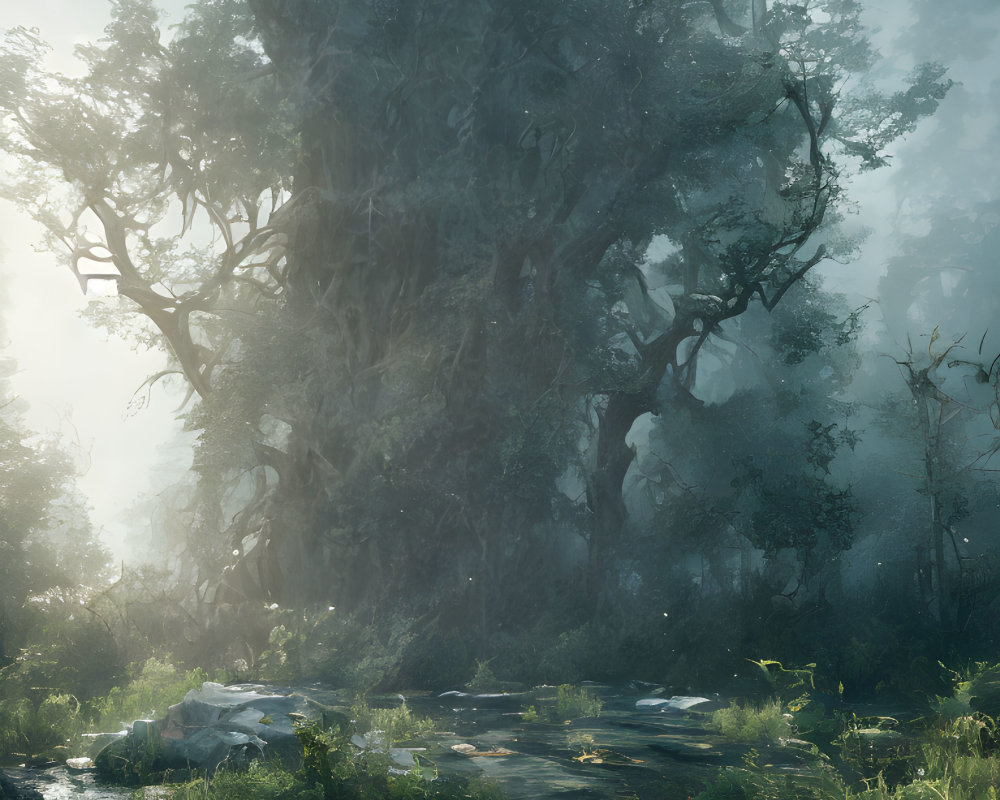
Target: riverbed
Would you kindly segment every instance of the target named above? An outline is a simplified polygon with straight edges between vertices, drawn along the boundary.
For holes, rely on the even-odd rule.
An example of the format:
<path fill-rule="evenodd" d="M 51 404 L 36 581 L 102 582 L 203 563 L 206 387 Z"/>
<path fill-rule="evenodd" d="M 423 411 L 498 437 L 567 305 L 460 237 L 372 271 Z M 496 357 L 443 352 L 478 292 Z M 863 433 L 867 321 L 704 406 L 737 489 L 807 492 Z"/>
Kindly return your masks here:
<path fill-rule="evenodd" d="M 498 783 L 511 800 L 547 800 L 551 798 L 591 798 L 603 800 L 625 797 L 685 798 L 696 793 L 725 766 L 740 764 L 749 747 L 722 740 L 708 724 L 710 710 L 727 704 L 722 698 L 710 697 L 685 710 L 660 702 L 665 699 L 646 688 L 595 686 L 585 688 L 602 699 L 601 715 L 570 720 L 525 721 L 524 712 L 528 707 L 551 708 L 557 691 L 551 686 L 523 692 L 486 692 L 412 693 L 404 699 L 415 715 L 433 719 L 436 731 L 414 755 L 429 774 L 485 777 Z M 9 775 L 39 791 L 46 800 L 123 800 L 132 796 L 133 789 L 99 784 L 93 773 L 69 773 L 64 766 L 44 770 L 8 769 Z M 806 754 L 793 747 L 777 747 L 768 752 L 768 761 L 795 769 L 809 763 Z M 392 706 L 404 702 L 403 694 L 368 698 L 371 705 Z"/>

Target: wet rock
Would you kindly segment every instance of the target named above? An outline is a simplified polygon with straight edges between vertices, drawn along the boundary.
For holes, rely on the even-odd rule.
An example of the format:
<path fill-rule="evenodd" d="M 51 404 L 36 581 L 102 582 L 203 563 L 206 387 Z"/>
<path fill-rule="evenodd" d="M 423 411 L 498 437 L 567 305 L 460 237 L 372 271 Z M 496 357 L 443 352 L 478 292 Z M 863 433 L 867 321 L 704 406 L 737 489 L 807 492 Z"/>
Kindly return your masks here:
<path fill-rule="evenodd" d="M 294 766 L 301 756 L 301 747 L 295 732 L 295 721 L 322 720 L 322 712 L 302 694 L 251 686 L 225 686 L 207 681 L 200 690 L 191 690 L 182 702 L 171 707 L 165 719 L 136 721 L 128 735 L 106 747 L 94 760 L 98 771 L 107 776 L 130 779 L 138 772 L 157 773 L 169 770 L 195 769 L 211 773 L 223 762 L 235 767 L 247 766 L 253 760 L 275 756 Z"/>
<path fill-rule="evenodd" d="M 450 707 L 457 708 L 487 708 L 501 710 L 520 711 L 523 705 L 531 699 L 531 694 L 526 692 L 496 692 L 470 693 L 452 690 L 444 692 L 438 695 L 438 700 Z"/>
<path fill-rule="evenodd" d="M 129 730 L 122 730 L 122 731 L 110 733 L 86 733 L 82 735 L 82 739 L 87 743 L 87 755 L 91 758 L 93 758 L 110 744 L 122 738 L 128 734 Z"/>
<path fill-rule="evenodd" d="M 351 736 L 350 740 L 353 745 L 359 749 L 374 753 L 387 754 L 394 764 L 407 770 L 417 767 L 417 763 L 413 753 L 425 752 L 427 748 L 401 748 L 389 746 L 382 731 L 372 731 L 363 735 L 357 734 Z"/>
<path fill-rule="evenodd" d="M 709 698 L 686 696 L 673 696 L 669 698 L 644 698 L 637 701 L 635 705 L 637 710 L 660 712 L 681 712 L 699 705 L 712 702 Z"/>

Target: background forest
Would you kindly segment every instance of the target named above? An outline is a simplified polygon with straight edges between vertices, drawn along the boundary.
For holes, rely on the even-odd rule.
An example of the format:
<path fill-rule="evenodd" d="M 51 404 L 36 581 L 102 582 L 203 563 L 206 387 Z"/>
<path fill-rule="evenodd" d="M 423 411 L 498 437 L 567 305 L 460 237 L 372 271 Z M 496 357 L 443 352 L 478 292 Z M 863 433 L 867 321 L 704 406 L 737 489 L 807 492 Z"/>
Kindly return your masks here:
<path fill-rule="evenodd" d="M 996 11 L 989 2 L 906 2 L 889 63 L 872 45 L 862 2 L 491 0 L 202 0 L 168 33 L 146 0 L 114 0 L 104 39 L 76 51 L 85 69 L 77 78 L 47 71 L 41 31 L 10 29 L 0 51 L 2 194 L 45 227 L 47 247 L 89 291 L 111 297 L 90 306 L 91 321 L 142 346 L 164 347 L 171 364 L 144 387 L 180 375 L 188 392 L 180 413 L 196 438 L 192 472 L 167 493 L 141 546 L 149 563 L 112 567 L 93 530 L 68 457 L 27 429 L 9 382 L 0 414 L 0 674 L 7 699 L 44 686 L 83 701 L 101 696 L 152 655 L 234 679 L 321 680 L 340 686 L 454 688 L 486 664 L 499 679 L 526 683 L 640 679 L 698 691 L 723 691 L 754 669 L 747 658 L 816 664 L 817 687 L 850 698 L 924 698 L 950 691 L 948 665 L 997 659 L 1000 357 L 995 81 L 956 84 L 948 70 L 991 65 Z M 867 265 L 860 292 L 828 288 L 870 234 L 854 196 L 895 163 L 896 237 L 884 263 Z"/>

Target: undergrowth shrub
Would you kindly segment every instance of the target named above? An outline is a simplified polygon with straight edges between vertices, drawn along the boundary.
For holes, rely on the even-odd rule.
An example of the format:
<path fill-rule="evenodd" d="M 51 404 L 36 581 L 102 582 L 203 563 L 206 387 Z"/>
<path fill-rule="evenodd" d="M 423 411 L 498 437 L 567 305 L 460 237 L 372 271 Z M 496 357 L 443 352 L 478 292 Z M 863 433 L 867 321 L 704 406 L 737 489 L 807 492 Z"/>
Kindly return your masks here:
<path fill-rule="evenodd" d="M 791 770 L 760 764 L 757 752 L 751 748 L 741 768 L 727 767 L 694 800 L 997 800 L 1000 792 L 1000 754 L 997 747 L 997 722 L 991 717 L 976 712 L 953 717 L 944 712 L 933 721 L 919 720 L 904 727 L 890 717 L 843 718 L 844 729 L 834 744 L 839 747 L 838 760 L 823 759 L 808 765 L 807 770 Z M 732 705 L 713 714 L 713 725 L 728 738 L 735 741 L 764 741 L 769 737 L 783 738 L 780 709 L 776 701 L 758 709 Z M 832 769 L 832 763 L 841 763 L 839 774 Z M 967 685 L 958 685 L 956 694 L 966 691 Z M 958 707 L 954 704 L 945 704 L 945 711 Z"/>
<path fill-rule="evenodd" d="M 995 748 L 997 724 L 990 716 L 972 714 L 952 719 L 942 719 L 932 734 L 932 739 L 920 747 L 921 774 L 929 780 L 948 781 L 952 790 L 960 790 L 973 797 L 986 797 L 990 787 L 1000 787 L 1000 759 Z"/>
<path fill-rule="evenodd" d="M 181 673 L 173 664 L 152 657 L 140 666 L 133 664 L 131 680 L 124 686 L 113 688 L 106 697 L 95 702 L 95 709 L 97 714 L 96 727 L 102 730 L 116 730 L 138 719 L 157 718 L 165 715 L 169 706 L 180 702 L 190 689 L 199 689 L 210 677 L 200 668 Z"/>
<path fill-rule="evenodd" d="M 80 731 L 80 704 L 74 696 L 67 694 L 50 694 L 39 702 L 27 698 L 6 701 L 0 705 L 0 756 L 5 758 L 13 756 L 23 757 L 29 762 L 53 758 Z"/>
<path fill-rule="evenodd" d="M 434 723 L 430 719 L 415 716 L 405 701 L 397 708 L 372 708 L 364 699 L 359 699 L 351 706 L 351 717 L 358 732 L 363 733 L 379 732 L 383 746 L 403 746 L 414 743 L 434 732 Z"/>
<path fill-rule="evenodd" d="M 552 723 L 561 723 L 574 719 L 599 716 L 603 707 L 603 701 L 590 690 L 583 687 L 575 687 L 569 684 L 558 685 L 554 705 L 551 697 L 539 699 L 538 706 L 532 705 L 521 713 L 522 722 L 529 723 L 547 722 Z"/>
<path fill-rule="evenodd" d="M 761 769 L 751 762 L 746 769 L 727 768 L 699 794 L 693 800 L 847 800 L 848 795 L 843 785 L 836 776 L 825 772 L 815 775 L 801 775 L 782 773 Z"/>
<path fill-rule="evenodd" d="M 32 609 L 34 629 L 18 655 L 0 669 L 0 699 L 15 699 L 29 696 L 42 686 L 51 694 L 70 694 L 86 704 L 92 697 L 101 696 L 122 680 L 124 667 L 120 660 L 120 651 L 108 630 L 96 621 L 75 619 L 68 608 L 73 597 L 58 597 L 54 591 L 30 601 L 52 601 L 42 606 L 44 610 Z M 79 614 L 79 600 L 75 609 Z"/>
<path fill-rule="evenodd" d="M 742 706 L 733 701 L 727 708 L 717 710 L 712 713 L 711 724 L 727 740 L 752 744 L 774 745 L 792 736 L 793 731 L 789 719 L 782 713 L 782 704 L 778 701 L 770 701 L 758 706 Z"/>
<path fill-rule="evenodd" d="M 395 617 L 377 625 L 363 623 L 352 615 L 340 613 L 332 608 L 318 613 L 304 613 L 285 609 L 275 616 L 276 623 L 270 633 L 267 648 L 262 654 L 256 667 L 257 677 L 265 682 L 294 683 L 306 680 L 316 680 L 366 693 L 379 685 L 390 684 L 400 669 L 406 649 L 415 636 L 412 631 L 413 621 L 402 617 Z"/>
<path fill-rule="evenodd" d="M 275 764 L 255 761 L 244 771 L 218 770 L 211 779 L 204 778 L 192 781 L 174 788 L 167 796 L 172 800 L 249 800 L 324 800 L 323 789 L 318 786 L 309 786 L 303 777 Z"/>
<path fill-rule="evenodd" d="M 466 686 L 471 690 L 480 692 L 495 689 L 499 686 L 499 680 L 489 665 L 489 661 L 477 661 L 477 669 L 475 674 Z"/>
<path fill-rule="evenodd" d="M 600 715 L 604 702 L 592 692 L 585 688 L 577 688 L 567 684 L 561 684 L 557 690 L 556 713 L 560 719 L 575 719 L 585 717 L 595 717 Z"/>
<path fill-rule="evenodd" d="M 297 731 L 304 753 L 302 774 L 305 785 L 322 789 L 319 797 L 331 800 L 345 798 L 363 798 L 395 800 L 411 800 L 439 798 L 443 800 L 502 800 L 503 795 L 495 785 L 488 782 L 458 778 L 445 780 L 419 765 L 405 774 L 391 773 L 387 756 L 369 751 L 358 754 L 354 751 L 347 734 L 336 734 L 321 730 L 314 725 L 299 726 Z M 212 795 L 208 800 L 216 800 Z"/>

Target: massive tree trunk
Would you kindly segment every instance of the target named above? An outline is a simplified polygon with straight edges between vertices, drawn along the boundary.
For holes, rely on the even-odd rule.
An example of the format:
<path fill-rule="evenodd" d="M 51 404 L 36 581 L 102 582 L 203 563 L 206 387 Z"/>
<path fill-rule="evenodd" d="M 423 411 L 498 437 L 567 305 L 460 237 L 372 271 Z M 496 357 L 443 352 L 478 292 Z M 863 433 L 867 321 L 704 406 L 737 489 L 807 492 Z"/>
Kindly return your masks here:
<path fill-rule="evenodd" d="M 718 327 L 757 299 L 770 309 L 824 254 L 805 255 L 836 187 L 822 156 L 806 83 L 823 104 L 829 86 L 776 57 L 761 19 L 755 31 L 722 18 L 725 37 L 705 34 L 712 13 L 623 2 L 597 8 L 590 3 L 412 2 L 310 4 L 251 0 L 265 48 L 304 118 L 294 196 L 275 224 L 290 237 L 286 327 L 299 330 L 310 351 L 303 361 L 308 396 L 290 402 L 297 478 L 269 502 L 276 515 L 295 505 L 273 528 L 288 568 L 314 575 L 305 582 L 352 608 L 414 593 L 461 602 L 479 573 L 487 585 L 477 589 L 478 623 L 517 603 L 525 552 L 541 548 L 558 498 L 557 479 L 576 458 L 581 431 L 570 411 L 588 402 L 599 411 L 586 497 L 589 516 L 585 606 L 593 611 L 608 593 L 618 543 L 627 525 L 622 485 L 634 456 L 625 439 L 641 414 L 661 411 L 656 394 L 670 364 L 679 386 L 692 384 L 697 353 Z M 638 320 L 616 310 L 621 281 L 608 277 L 623 252 L 633 252 L 631 270 L 654 234 L 665 234 L 680 247 L 674 295 L 677 310 L 640 333 Z M 735 199 L 749 192 L 769 199 L 766 213 Z M 797 153 L 806 140 L 811 160 L 802 165 Z M 677 347 L 691 336 L 683 363 Z"/>
<path fill-rule="evenodd" d="M 710 326 L 725 310 L 685 314 L 640 358 L 634 386 L 605 389 L 581 368 L 573 306 L 613 245 L 653 231 L 637 223 L 647 203 L 658 202 L 665 226 L 690 227 L 663 174 L 708 139 L 724 140 L 725 128 L 783 93 L 779 78 L 761 70 L 726 103 L 705 108 L 686 92 L 705 75 L 747 68 L 720 42 L 690 39 L 683 53 L 656 42 L 657 18 L 623 7 L 600 12 L 600 22 L 555 7 L 530 13 L 502 4 L 471 2 L 458 11 L 420 3 L 371 11 L 362 3 L 342 3 L 325 10 L 255 0 L 253 4 L 270 55 L 307 112 L 290 218 L 291 310 L 296 317 L 317 319 L 330 356 L 322 402 L 341 423 L 303 426 L 302 457 L 317 453 L 355 491 L 378 479 L 392 496 L 422 472 L 442 481 L 425 495 L 418 529 L 348 518 L 337 487 L 306 529 L 322 528 L 325 513 L 354 546 L 332 583 L 343 586 L 348 575 L 368 574 L 383 582 L 402 572 L 387 565 L 409 534 L 459 563 L 475 559 L 462 542 L 479 542 L 479 562 L 497 585 L 515 580 L 501 543 L 524 535 L 502 521 L 530 524 L 545 518 L 551 485 L 520 490 L 518 482 L 533 481 L 525 444 L 538 435 L 551 442 L 546 481 L 551 481 L 569 457 L 554 448 L 568 408 L 590 393 L 605 394 L 597 432 L 597 461 L 588 480 L 589 533 L 588 607 L 602 598 L 626 519 L 621 486 L 633 457 L 625 439 L 636 418 L 655 409 L 656 388 L 696 318 Z M 349 432 L 350 419 L 394 414 L 400 403 L 426 403 L 430 428 L 406 430 L 398 444 L 406 479 L 391 455 L 375 469 L 365 443 Z M 422 378 L 400 390 L 397 378 L 406 361 L 426 366 Z M 658 57 L 674 62 L 664 77 L 650 72 Z M 506 496 L 491 500 L 490 482 L 508 486 Z M 339 598 L 349 605 L 367 592 L 348 580 L 355 596 Z M 670 35 L 684 42 L 683 23 L 678 16 Z M 577 101 L 586 96 L 590 112 L 580 118 Z M 484 512 L 500 522 L 473 524 Z M 331 447 L 335 429 L 347 446 Z M 466 466 L 461 480 L 453 480 L 457 464 Z M 652 61 L 628 64 L 648 51 Z M 616 53 L 605 70 L 603 53 Z"/>

